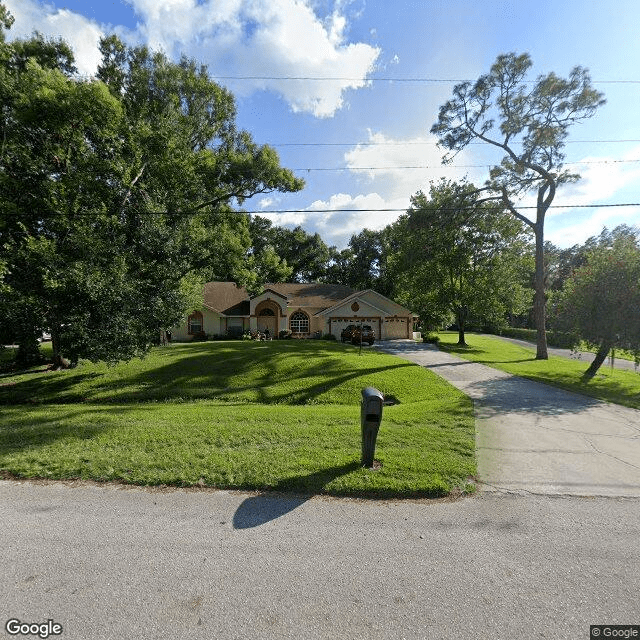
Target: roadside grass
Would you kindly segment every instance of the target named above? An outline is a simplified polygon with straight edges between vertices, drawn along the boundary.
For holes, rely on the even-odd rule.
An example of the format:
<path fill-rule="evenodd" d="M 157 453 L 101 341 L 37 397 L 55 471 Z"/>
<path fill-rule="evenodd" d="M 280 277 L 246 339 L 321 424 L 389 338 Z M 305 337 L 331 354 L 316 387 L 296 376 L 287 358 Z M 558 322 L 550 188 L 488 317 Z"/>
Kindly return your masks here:
<path fill-rule="evenodd" d="M 76 478 L 150 485 L 203 486 L 374 497 L 444 496 L 453 490 L 473 491 L 469 478 L 476 474 L 474 423 L 471 401 L 443 380 L 418 366 L 368 348 L 360 355 L 355 347 L 320 341 L 277 341 L 262 343 L 236 341 L 156 347 L 147 358 L 111 367 L 84 363 L 76 370 L 0 376 L 0 470 L 5 476 L 66 479 Z M 382 466 L 375 470 L 360 468 L 360 389 L 373 385 L 398 403 L 385 408 L 374 457 Z"/>
<path fill-rule="evenodd" d="M 593 379 L 584 381 L 582 377 L 588 366 L 586 362 L 550 355 L 548 360 L 535 360 L 535 344 L 530 347 L 520 346 L 490 335 L 470 333 L 466 334 L 467 347 L 457 346 L 458 333 L 445 331 L 438 334 L 440 341 L 439 346 L 443 350 L 469 360 L 484 364 L 526 378 L 606 401 L 634 408 L 640 408 L 640 375 L 632 371 L 615 369 L 603 365 Z"/>

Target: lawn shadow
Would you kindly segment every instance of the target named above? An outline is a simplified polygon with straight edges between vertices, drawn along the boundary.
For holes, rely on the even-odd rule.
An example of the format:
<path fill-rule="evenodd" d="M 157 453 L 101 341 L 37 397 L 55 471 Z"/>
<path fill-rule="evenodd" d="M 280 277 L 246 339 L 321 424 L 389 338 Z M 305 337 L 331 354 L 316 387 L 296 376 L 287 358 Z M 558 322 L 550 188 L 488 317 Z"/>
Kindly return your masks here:
<path fill-rule="evenodd" d="M 125 413 L 139 409 L 135 407 L 122 407 L 96 408 L 80 405 L 74 405 L 71 411 L 61 410 L 48 415 L 35 416 L 30 412 L 25 415 L 15 412 L 5 413 L 0 424 L 0 455 L 9 455 L 26 449 L 37 448 L 48 445 L 65 438 L 73 438 L 79 440 L 89 440 L 111 428 L 98 418 L 105 413 Z M 77 419 L 78 415 L 83 417 L 80 424 Z"/>
<path fill-rule="evenodd" d="M 313 496 L 323 491 L 324 486 L 336 478 L 354 471 L 360 467 L 358 462 L 351 463 L 321 470 L 311 474 L 292 477 L 283 480 L 271 489 L 275 492 L 290 492 L 299 491 L 305 493 L 297 495 L 280 495 L 270 492 L 248 498 L 243 501 L 236 511 L 233 517 L 233 527 L 238 530 L 258 527 L 283 516 L 301 506 Z"/>
<path fill-rule="evenodd" d="M 319 345 L 317 341 L 276 342 L 262 343 L 239 341 L 227 343 L 201 343 L 160 348 L 153 354 L 161 358 L 148 368 L 141 367 L 138 361 L 132 361 L 129 375 L 126 369 L 120 370 L 117 375 L 110 375 L 108 370 L 93 370 L 54 371 L 0 385 L 0 405 L 92 403 L 109 404 L 210 400 L 257 402 L 263 404 L 279 404 L 302 405 L 316 402 L 318 397 L 357 377 L 369 376 L 399 367 L 416 366 L 405 362 L 392 365 L 357 367 L 345 366 L 340 347 L 331 343 Z M 289 351 L 304 358 L 301 365 L 286 373 L 299 381 L 298 389 L 293 393 L 277 386 L 286 382 L 281 369 Z"/>

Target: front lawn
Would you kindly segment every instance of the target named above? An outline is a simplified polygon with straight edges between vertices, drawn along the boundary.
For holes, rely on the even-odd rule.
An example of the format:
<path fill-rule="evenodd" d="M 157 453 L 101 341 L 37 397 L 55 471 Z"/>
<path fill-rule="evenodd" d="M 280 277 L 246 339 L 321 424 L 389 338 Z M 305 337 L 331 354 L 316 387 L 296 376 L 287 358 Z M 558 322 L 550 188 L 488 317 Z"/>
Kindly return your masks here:
<path fill-rule="evenodd" d="M 147 358 L 112 367 L 84 363 L 75 370 L 52 372 L 37 368 L 30 372 L 0 376 L 0 470 L 7 476 L 106 480 L 142 484 L 203 485 L 224 488 L 265 489 L 343 495 L 388 496 L 442 496 L 454 490 L 471 490 L 468 479 L 475 475 L 475 445 L 472 403 L 453 387 L 421 367 L 367 348 L 360 356 L 356 347 L 323 341 L 275 341 L 266 343 L 234 341 L 157 347 Z M 382 466 L 374 471 L 360 468 L 359 390 L 374 385 L 397 403 L 385 408 L 375 456 Z"/>
<path fill-rule="evenodd" d="M 634 408 L 640 408 L 640 376 L 633 371 L 616 369 L 603 365 L 594 378 L 585 382 L 582 377 L 588 366 L 587 362 L 550 355 L 548 360 L 535 360 L 535 345 L 528 347 L 520 346 L 490 335 L 466 333 L 467 347 L 457 346 L 458 332 L 441 332 L 439 345 L 441 349 L 466 359 L 480 363 L 523 377 L 610 402 L 620 404 Z"/>

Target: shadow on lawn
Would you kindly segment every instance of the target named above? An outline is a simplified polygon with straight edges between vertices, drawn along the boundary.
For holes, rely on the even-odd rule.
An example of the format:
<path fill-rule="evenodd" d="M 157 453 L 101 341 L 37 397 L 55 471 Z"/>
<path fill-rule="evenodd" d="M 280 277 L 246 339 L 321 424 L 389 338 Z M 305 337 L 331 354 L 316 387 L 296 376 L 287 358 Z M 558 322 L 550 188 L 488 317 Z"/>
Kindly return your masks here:
<path fill-rule="evenodd" d="M 346 368 L 338 347 L 331 343 L 320 345 L 315 341 L 289 341 L 262 343 L 238 342 L 229 343 L 201 343 L 193 345 L 175 345 L 155 351 L 153 356 L 160 359 L 160 365 L 142 369 L 139 361 L 118 366 L 135 368 L 129 376 L 124 370 L 119 376 L 110 376 L 108 369 L 102 372 L 76 370 L 47 373 L 0 386 L 0 405 L 18 404 L 117 403 L 164 401 L 219 400 L 253 402 L 268 404 L 280 403 L 292 405 L 312 403 L 317 397 L 350 380 L 400 367 L 415 366 L 404 362 L 388 366 L 374 366 L 367 368 Z M 300 366 L 286 373 L 300 382 L 295 392 L 289 393 L 271 385 L 286 383 L 282 371 L 289 352 L 302 357 Z"/>
<path fill-rule="evenodd" d="M 312 474 L 303 475 L 285 479 L 271 489 L 276 492 L 280 491 L 284 492 L 303 491 L 309 495 L 290 496 L 276 495 L 269 493 L 251 497 L 244 500 L 235 512 L 233 519 L 233 529 L 246 529 L 260 526 L 278 518 L 294 510 L 309 500 L 312 495 L 322 492 L 324 486 L 333 480 L 341 476 L 353 472 L 361 467 L 357 462 L 347 464 L 322 470 Z"/>
<path fill-rule="evenodd" d="M 76 440 L 89 440 L 98 435 L 103 433 L 109 428 L 100 417 L 106 413 L 112 414 L 121 414 L 140 409 L 136 407 L 125 407 L 93 408 L 76 405 L 69 411 L 62 409 L 51 412 L 46 415 L 37 416 L 30 412 L 25 415 L 15 410 L 10 413 L 6 411 L 0 424 L 0 455 L 9 455 L 27 449 L 45 446 L 66 438 L 72 438 Z"/>

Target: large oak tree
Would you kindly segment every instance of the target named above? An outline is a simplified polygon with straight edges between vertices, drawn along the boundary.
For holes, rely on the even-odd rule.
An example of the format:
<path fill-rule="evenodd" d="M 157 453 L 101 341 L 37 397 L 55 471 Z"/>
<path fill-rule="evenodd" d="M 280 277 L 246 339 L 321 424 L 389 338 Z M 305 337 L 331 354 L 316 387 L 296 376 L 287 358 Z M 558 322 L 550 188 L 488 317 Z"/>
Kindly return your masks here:
<path fill-rule="evenodd" d="M 3 31 L 0 40 L 1 147 L 0 160 L 0 310 L 5 332 L 20 343 L 20 356 L 27 360 L 34 352 L 38 333 L 51 331 L 57 364 L 81 358 L 117 360 L 144 353 L 161 329 L 175 324 L 193 300 L 193 277 L 249 279 L 246 256 L 251 243 L 248 216 L 237 210 L 245 199 L 262 192 L 299 190 L 304 183 L 281 166 L 273 148 L 255 144 L 247 132 L 236 130 L 234 96 L 208 78 L 207 68 L 185 58 L 176 63 L 143 47 L 128 48 L 113 35 L 102 42 L 103 61 L 96 79 L 80 80 L 74 73 L 72 50 L 63 42 L 49 42 L 39 37 L 7 43 Z M 0 4 L 2 23 L 10 28 L 11 17 Z"/>

